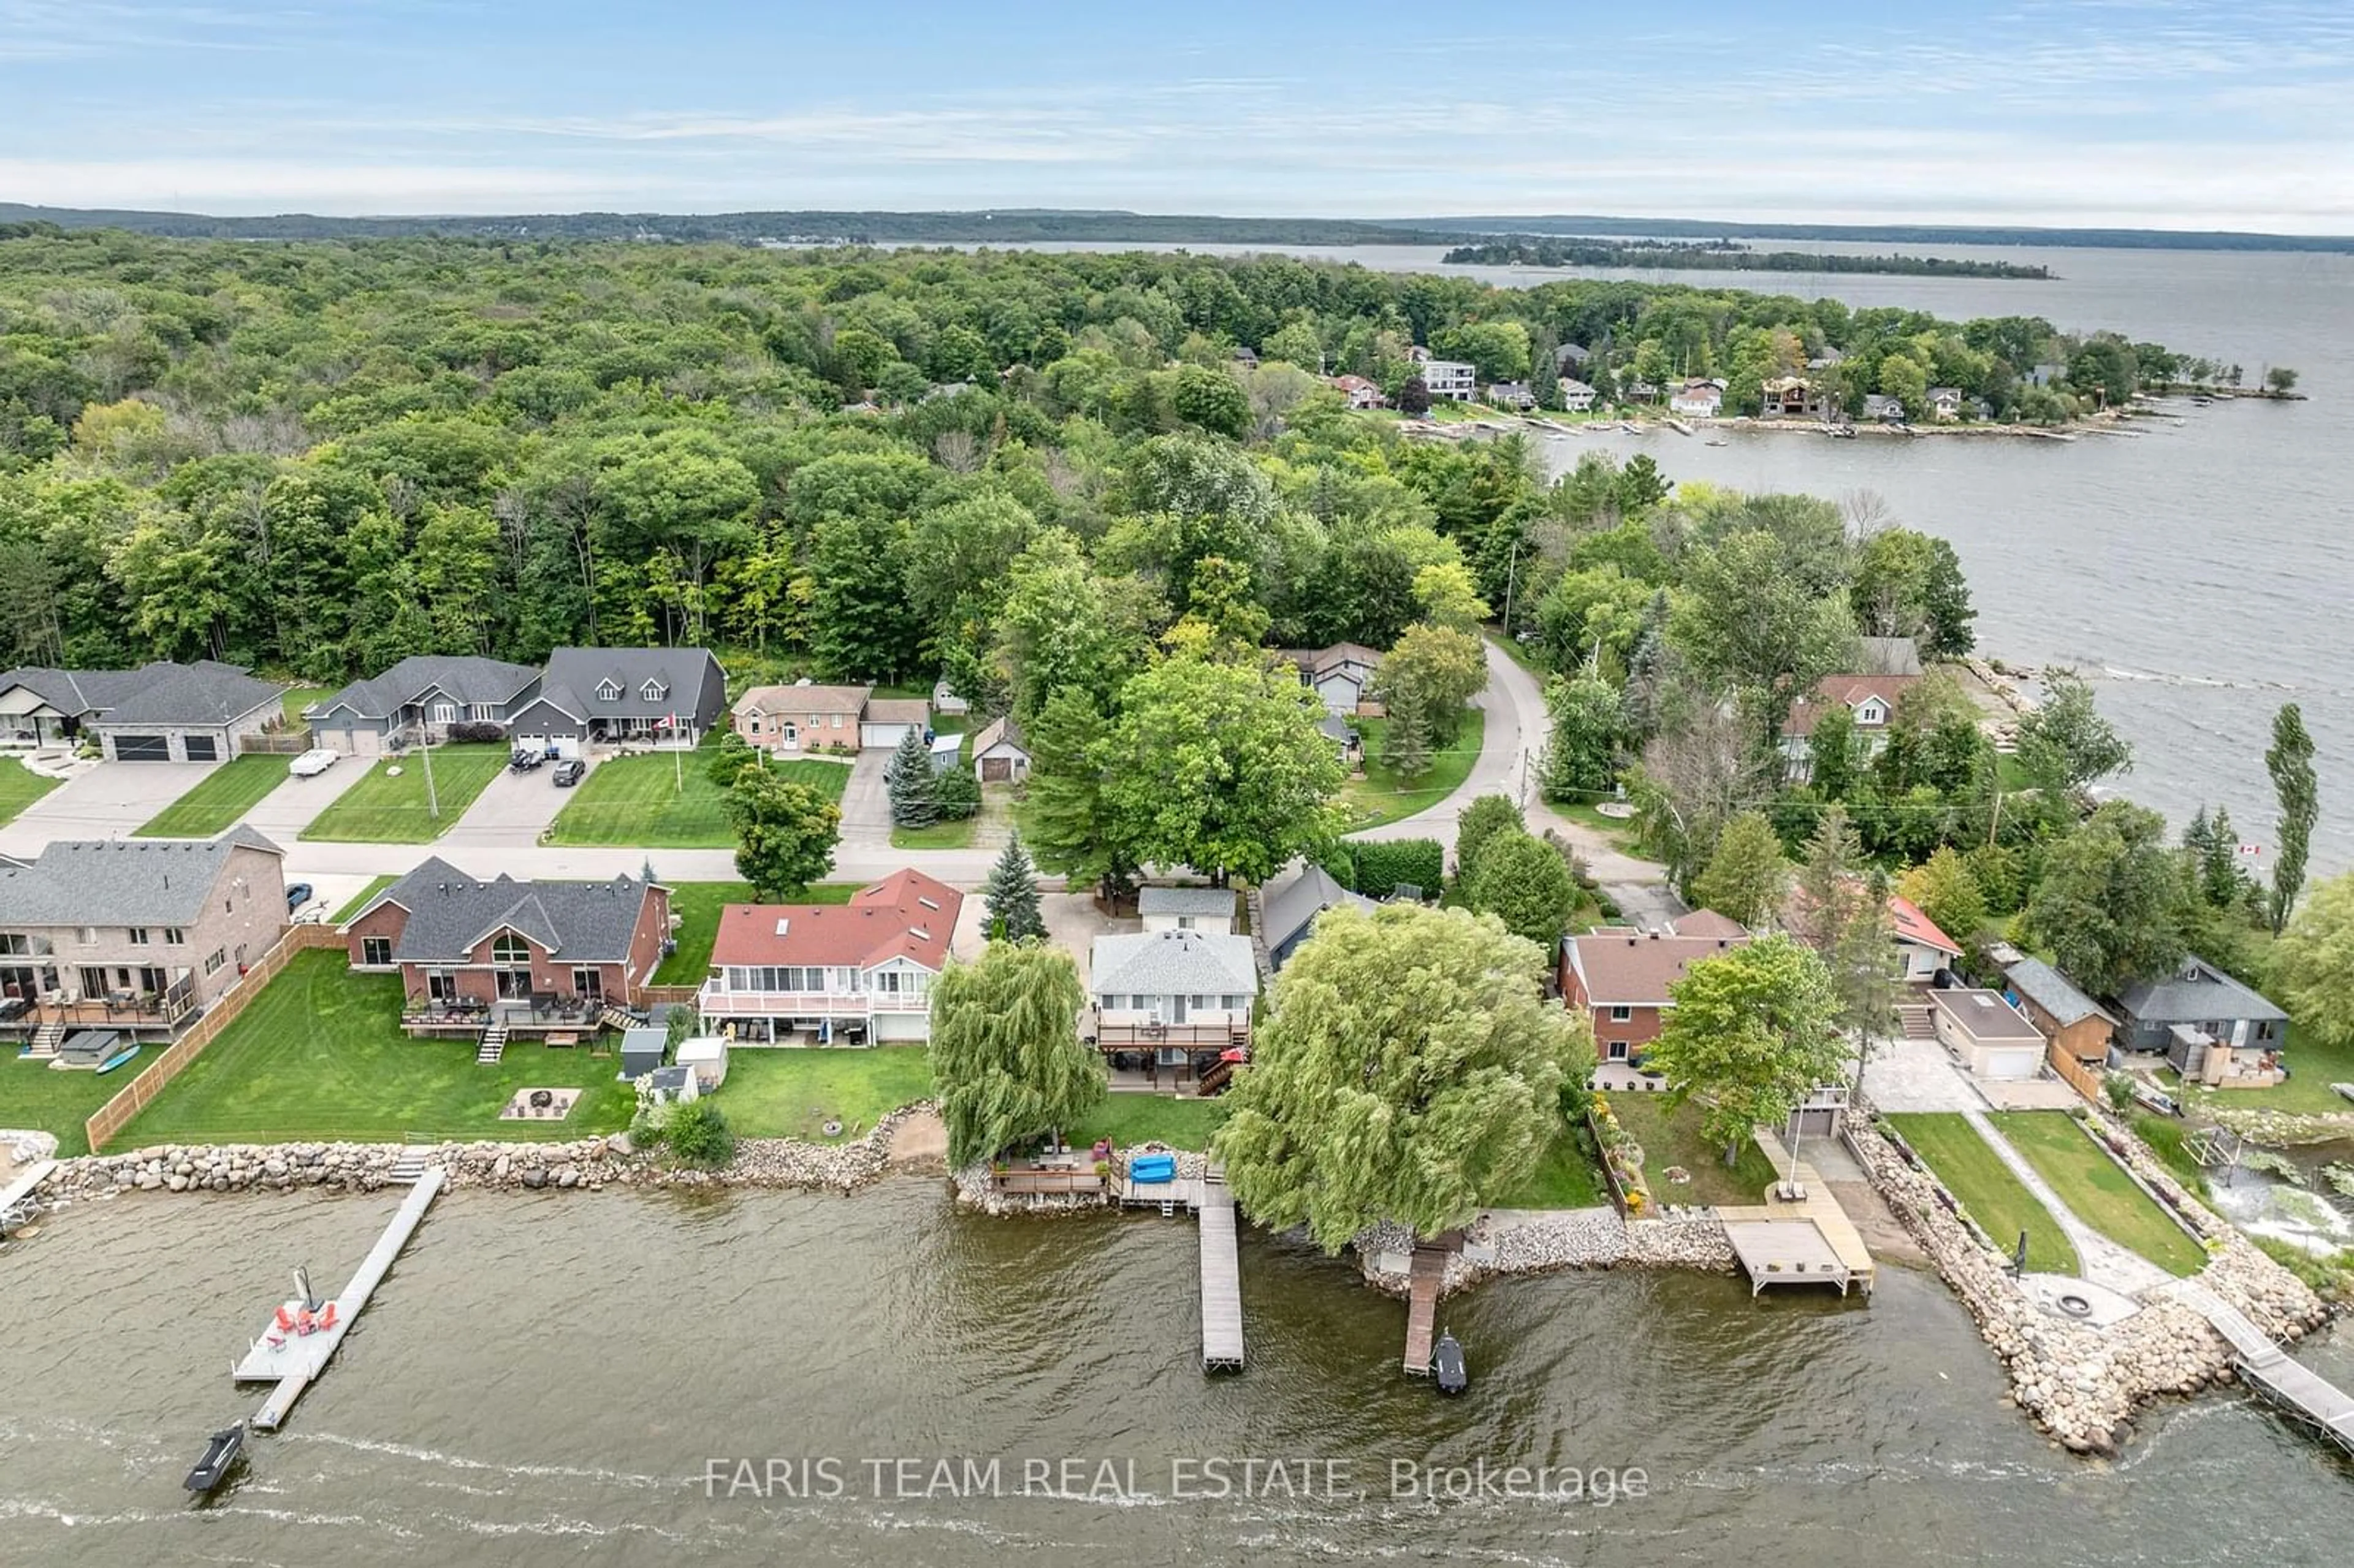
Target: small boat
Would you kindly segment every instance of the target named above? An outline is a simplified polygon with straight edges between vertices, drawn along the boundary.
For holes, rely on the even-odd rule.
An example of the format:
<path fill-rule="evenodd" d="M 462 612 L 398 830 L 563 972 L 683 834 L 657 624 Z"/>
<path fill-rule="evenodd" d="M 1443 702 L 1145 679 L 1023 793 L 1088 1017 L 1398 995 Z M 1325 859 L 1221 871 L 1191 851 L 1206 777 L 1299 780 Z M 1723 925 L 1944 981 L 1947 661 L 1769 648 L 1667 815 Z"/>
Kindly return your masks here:
<path fill-rule="evenodd" d="M 1442 1333 L 1434 1350 L 1432 1366 L 1438 1391 L 1446 1396 L 1459 1395 L 1469 1387 L 1469 1378 L 1463 1347 L 1449 1330 Z"/>
<path fill-rule="evenodd" d="M 1704 446 L 1720 448 L 1727 446 L 1729 443 L 1722 438 L 1712 437 L 1704 442 Z"/>
<path fill-rule="evenodd" d="M 142 1048 L 141 1043 L 133 1042 L 103 1060 L 96 1068 L 96 1072 L 101 1075 L 108 1073 L 124 1065 L 139 1054 Z"/>
<path fill-rule="evenodd" d="M 2354 1100 L 2354 1083 L 2337 1082 L 2330 1085 L 2331 1089 L 2349 1100 Z"/>
<path fill-rule="evenodd" d="M 239 1457 L 247 1432 L 246 1425 L 240 1421 L 231 1426 L 213 1433 L 203 1455 L 186 1478 L 185 1489 L 193 1493 L 208 1494 L 218 1487 Z"/>

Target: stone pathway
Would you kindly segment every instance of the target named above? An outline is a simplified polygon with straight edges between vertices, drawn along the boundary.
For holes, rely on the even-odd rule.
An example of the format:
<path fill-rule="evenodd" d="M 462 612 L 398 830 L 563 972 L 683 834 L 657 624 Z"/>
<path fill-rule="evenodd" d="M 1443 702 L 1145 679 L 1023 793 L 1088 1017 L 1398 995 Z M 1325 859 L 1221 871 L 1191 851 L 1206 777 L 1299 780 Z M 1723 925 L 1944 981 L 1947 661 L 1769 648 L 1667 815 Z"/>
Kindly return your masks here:
<path fill-rule="evenodd" d="M 2019 1152 L 1982 1112 L 1971 1110 L 1961 1113 L 2029 1192 L 2044 1203 L 2077 1251 L 2085 1278 L 2129 1296 L 2170 1283 L 2174 1277 L 2083 1223 L 2033 1166 Z"/>

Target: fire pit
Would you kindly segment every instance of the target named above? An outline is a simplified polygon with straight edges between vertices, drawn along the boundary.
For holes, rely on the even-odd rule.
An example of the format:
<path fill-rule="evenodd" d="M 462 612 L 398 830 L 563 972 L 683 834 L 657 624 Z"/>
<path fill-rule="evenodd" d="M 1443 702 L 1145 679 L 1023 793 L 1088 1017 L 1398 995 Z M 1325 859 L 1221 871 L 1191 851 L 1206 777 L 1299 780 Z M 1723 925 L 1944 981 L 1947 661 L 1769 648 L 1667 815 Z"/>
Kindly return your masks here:
<path fill-rule="evenodd" d="M 2060 1311 L 2069 1316 L 2082 1319 L 2090 1317 L 2094 1310 L 2092 1302 L 2083 1296 L 2072 1293 L 2059 1295 L 2055 1303 Z"/>
<path fill-rule="evenodd" d="M 528 1103 L 533 1109 L 544 1110 L 552 1105 L 554 1101 L 553 1092 L 545 1088 L 529 1091 Z"/>

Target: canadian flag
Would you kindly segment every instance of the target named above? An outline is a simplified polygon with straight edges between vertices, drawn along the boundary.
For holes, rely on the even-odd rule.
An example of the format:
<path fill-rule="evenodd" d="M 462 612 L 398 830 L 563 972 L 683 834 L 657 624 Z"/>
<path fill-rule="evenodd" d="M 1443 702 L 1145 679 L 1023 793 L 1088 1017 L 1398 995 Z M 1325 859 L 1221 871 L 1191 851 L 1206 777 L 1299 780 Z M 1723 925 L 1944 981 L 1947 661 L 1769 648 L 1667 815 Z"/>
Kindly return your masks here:
<path fill-rule="evenodd" d="M 2237 846 L 2237 853 L 2243 857 L 2251 857 L 2258 855 L 2262 853 L 2262 845 L 2254 843 L 2243 842 Z"/>
<path fill-rule="evenodd" d="M 679 727 L 679 715 L 673 711 L 660 721 L 660 727 L 674 729 Z"/>

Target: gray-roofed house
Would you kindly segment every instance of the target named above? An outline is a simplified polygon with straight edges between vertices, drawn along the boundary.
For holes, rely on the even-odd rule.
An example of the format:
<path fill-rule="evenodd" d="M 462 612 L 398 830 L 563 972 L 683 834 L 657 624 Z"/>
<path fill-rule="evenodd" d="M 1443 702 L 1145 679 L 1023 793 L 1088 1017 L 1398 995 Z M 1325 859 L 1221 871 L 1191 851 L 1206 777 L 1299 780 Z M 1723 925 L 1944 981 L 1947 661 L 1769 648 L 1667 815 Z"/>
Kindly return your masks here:
<path fill-rule="evenodd" d="M 1010 715 L 992 721 L 973 737 L 973 759 L 977 778 L 981 783 L 1023 781 L 1030 774 L 1032 760 L 1022 728 Z"/>
<path fill-rule="evenodd" d="M 535 667 L 482 657 L 422 655 L 405 658 L 381 673 L 355 682 L 303 711 L 314 745 L 351 755 L 370 756 L 404 745 L 441 742 L 457 723 L 506 725 L 514 710 L 537 694 L 542 673 Z"/>
<path fill-rule="evenodd" d="M 1296 949 L 1311 935 L 1317 917 L 1326 909 L 1344 906 L 1369 912 L 1378 906 L 1374 901 L 1348 890 L 1318 865 L 1303 861 L 1291 872 L 1267 886 L 1262 899 L 1262 924 L 1271 968 L 1279 969 Z"/>
<path fill-rule="evenodd" d="M 714 654 L 701 648 L 558 648 L 550 653 L 536 696 L 517 707 L 509 720 L 512 738 L 518 747 L 560 746 L 566 740 L 584 744 L 656 743 L 692 747 L 719 719 L 726 706 L 726 677 Z"/>
<path fill-rule="evenodd" d="M 1363 711 L 1380 712 L 1378 708 L 1370 708 L 1369 690 L 1384 655 L 1378 651 L 1354 642 L 1341 642 L 1318 650 L 1285 650 L 1281 655 L 1298 666 L 1303 683 L 1314 688 L 1332 715 L 1346 717 Z"/>
<path fill-rule="evenodd" d="M 2288 1017 L 2283 1010 L 2204 959 L 2190 954 L 2170 973 L 2157 980 L 2135 981 L 2122 988 L 2115 998 L 2120 1020 L 2116 1033 L 2119 1045 L 2131 1052 L 2162 1052 L 2186 1080 L 2223 1087 L 2266 1087 L 2285 1077 L 2280 1058 L 2286 1043 Z"/>
<path fill-rule="evenodd" d="M 1139 889 L 1138 909 L 1145 931 L 1193 930 L 1220 935 L 1232 934 L 1235 895 L 1232 889 L 1198 885 L 1152 885 Z"/>
<path fill-rule="evenodd" d="M 256 678 L 239 666 L 205 659 L 189 664 L 158 661 L 131 671 L 74 671 L 27 666 L 0 674 L 0 735 L 17 744 L 58 744 L 87 732 L 96 738 L 109 761 L 217 761 L 236 756 L 239 736 L 260 735 L 283 723 L 283 687 Z"/>
<path fill-rule="evenodd" d="M 35 860 L 0 871 L 0 1027 L 38 1030 L 94 1022 L 130 1033 L 174 1032 L 213 1004 L 276 941 L 288 925 L 281 849 L 263 835 L 241 824 L 211 840 L 53 841 Z"/>
<path fill-rule="evenodd" d="M 1345 767 L 1354 770 L 1363 760 L 1362 733 L 1344 717 L 1329 712 L 1319 723 L 1319 730 L 1332 744 L 1339 758 Z"/>
<path fill-rule="evenodd" d="M 860 747 L 865 749 L 895 749 L 909 732 L 921 736 L 928 734 L 931 715 L 928 703 L 923 698 L 868 698 L 859 718 Z"/>
<path fill-rule="evenodd" d="M 2050 1043 L 2061 1048 L 2080 1063 L 2101 1063 L 2106 1060 L 2116 1024 L 2115 1018 L 2067 980 L 2060 971 L 2040 959 L 2025 958 L 2012 963 L 2003 970 L 2008 995 Z"/>
<path fill-rule="evenodd" d="M 1106 1052 L 1143 1050 L 1155 1053 L 1160 1065 L 1176 1069 L 1180 1079 L 1194 1065 L 1193 1053 L 1247 1044 L 1257 978 L 1250 938 L 1193 930 L 1171 930 L 1097 937 L 1089 952 L 1093 1006 L 1083 1023 L 1083 1033 Z"/>
<path fill-rule="evenodd" d="M 607 1004 L 637 1006 L 663 955 L 670 933 L 669 889 L 623 874 L 606 881 L 520 881 L 505 875 L 483 882 L 437 857 L 429 857 L 340 925 L 355 969 L 400 972 L 409 1001 L 405 1021 L 417 1029 L 468 1027 L 463 1013 L 498 1014 L 513 1027 L 548 1030 L 590 1025 Z"/>

